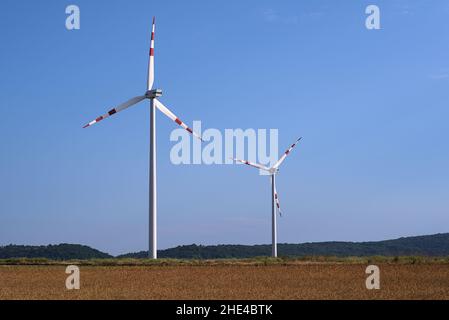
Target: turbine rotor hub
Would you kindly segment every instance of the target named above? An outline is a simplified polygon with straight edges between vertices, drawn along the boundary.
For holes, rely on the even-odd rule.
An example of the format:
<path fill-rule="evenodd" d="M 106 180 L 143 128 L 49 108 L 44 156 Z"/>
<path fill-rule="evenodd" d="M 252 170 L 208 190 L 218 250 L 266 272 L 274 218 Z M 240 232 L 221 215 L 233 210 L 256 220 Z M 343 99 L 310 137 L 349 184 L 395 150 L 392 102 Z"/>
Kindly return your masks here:
<path fill-rule="evenodd" d="M 160 89 L 154 89 L 152 90 L 148 90 L 145 94 L 145 96 L 147 99 L 151 99 L 156 98 L 162 96 L 162 90 Z"/>

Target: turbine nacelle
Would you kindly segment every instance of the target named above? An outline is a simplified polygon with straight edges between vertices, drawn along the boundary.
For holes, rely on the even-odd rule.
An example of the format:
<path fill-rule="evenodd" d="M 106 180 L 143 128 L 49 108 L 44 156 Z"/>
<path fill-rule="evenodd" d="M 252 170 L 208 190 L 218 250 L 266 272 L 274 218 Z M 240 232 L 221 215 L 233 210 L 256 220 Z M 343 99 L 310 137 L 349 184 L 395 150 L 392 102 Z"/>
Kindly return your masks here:
<path fill-rule="evenodd" d="M 145 98 L 149 99 L 153 99 L 162 96 L 162 90 L 160 89 L 154 89 L 152 90 L 148 90 L 145 94 Z"/>
<path fill-rule="evenodd" d="M 279 172 L 279 168 L 273 168 L 273 167 L 269 169 L 270 176 L 271 175 L 278 174 Z"/>

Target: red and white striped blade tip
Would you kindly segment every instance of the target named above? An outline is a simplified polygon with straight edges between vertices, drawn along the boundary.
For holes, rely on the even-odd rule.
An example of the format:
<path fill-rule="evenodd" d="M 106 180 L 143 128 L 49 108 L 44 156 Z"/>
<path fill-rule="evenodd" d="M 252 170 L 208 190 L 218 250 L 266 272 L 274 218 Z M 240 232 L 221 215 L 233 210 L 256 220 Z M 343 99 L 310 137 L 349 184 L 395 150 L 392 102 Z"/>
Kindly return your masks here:
<path fill-rule="evenodd" d="M 288 151 L 287 149 L 287 155 L 291 150 L 292 149 L 293 149 L 302 138 L 303 137 L 299 137 L 291 146 L 289 149 Z"/>
<path fill-rule="evenodd" d="M 98 117 L 98 118 L 90 122 L 83 126 L 83 128 L 85 128 L 89 127 L 102 120 L 103 120 L 103 117 Z"/>
<path fill-rule="evenodd" d="M 302 138 L 303 137 L 300 137 L 289 147 L 279 159 L 273 166 L 272 168 L 275 169 L 277 169 L 283 162 L 290 153 L 292 150 L 298 143 Z"/>
<path fill-rule="evenodd" d="M 194 136 L 202 142 L 205 142 L 201 136 L 196 133 L 192 130 L 192 135 Z"/>

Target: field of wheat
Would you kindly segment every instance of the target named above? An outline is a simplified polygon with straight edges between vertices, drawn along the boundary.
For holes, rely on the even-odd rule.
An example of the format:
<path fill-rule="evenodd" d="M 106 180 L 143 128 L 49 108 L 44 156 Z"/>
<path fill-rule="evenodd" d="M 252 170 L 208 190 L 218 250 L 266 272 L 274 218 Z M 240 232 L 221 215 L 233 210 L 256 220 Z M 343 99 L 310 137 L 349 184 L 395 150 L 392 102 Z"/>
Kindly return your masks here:
<path fill-rule="evenodd" d="M 111 266 L 80 266 L 81 290 L 67 290 L 65 286 L 66 274 L 64 265 L 0 265 L 0 299 L 449 299 L 449 265 L 445 263 L 396 264 L 392 263 L 379 264 L 381 289 L 377 290 L 367 290 L 365 284 L 366 277 L 365 270 L 367 265 L 356 263 L 309 263 L 304 262 L 295 264 L 251 265 L 214 264 L 210 265 L 164 265 L 142 266 L 137 265 Z"/>

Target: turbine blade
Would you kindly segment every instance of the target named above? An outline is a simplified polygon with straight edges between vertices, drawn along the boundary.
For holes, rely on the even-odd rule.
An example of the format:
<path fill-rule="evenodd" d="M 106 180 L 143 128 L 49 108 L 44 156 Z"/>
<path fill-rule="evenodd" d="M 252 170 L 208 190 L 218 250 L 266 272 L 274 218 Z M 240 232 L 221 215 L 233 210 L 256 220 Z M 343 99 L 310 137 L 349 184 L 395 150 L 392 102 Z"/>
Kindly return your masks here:
<path fill-rule="evenodd" d="M 280 207 L 280 203 L 278 194 L 277 190 L 276 185 L 274 186 L 275 190 L 275 200 L 277 209 L 280 216 L 282 216 L 282 213 Z"/>
<path fill-rule="evenodd" d="M 190 128 L 182 121 L 157 99 L 154 99 L 154 103 L 155 103 L 157 108 L 169 118 L 175 122 L 194 136 L 202 141 L 203 141 L 202 137 L 196 133 Z"/>
<path fill-rule="evenodd" d="M 90 122 L 84 126 L 82 127 L 84 128 L 88 127 L 102 120 L 131 106 L 145 99 L 145 96 L 137 96 L 123 103 L 112 109 L 105 114 L 96 118 L 96 119 Z"/>
<path fill-rule="evenodd" d="M 273 166 L 273 168 L 278 168 L 289 154 L 296 145 L 302 138 L 303 137 L 300 137 L 288 148 L 280 158 Z"/>
<path fill-rule="evenodd" d="M 153 86 L 154 80 L 154 45 L 155 25 L 155 17 L 153 17 L 152 29 L 151 36 L 150 46 L 149 57 L 148 71 L 147 86 L 147 90 L 151 90 Z"/>
<path fill-rule="evenodd" d="M 246 160 L 242 160 L 235 158 L 230 158 L 233 159 L 235 161 L 240 162 L 247 165 L 260 169 L 267 171 L 270 169 L 262 165 L 255 163 L 250 162 Z"/>

